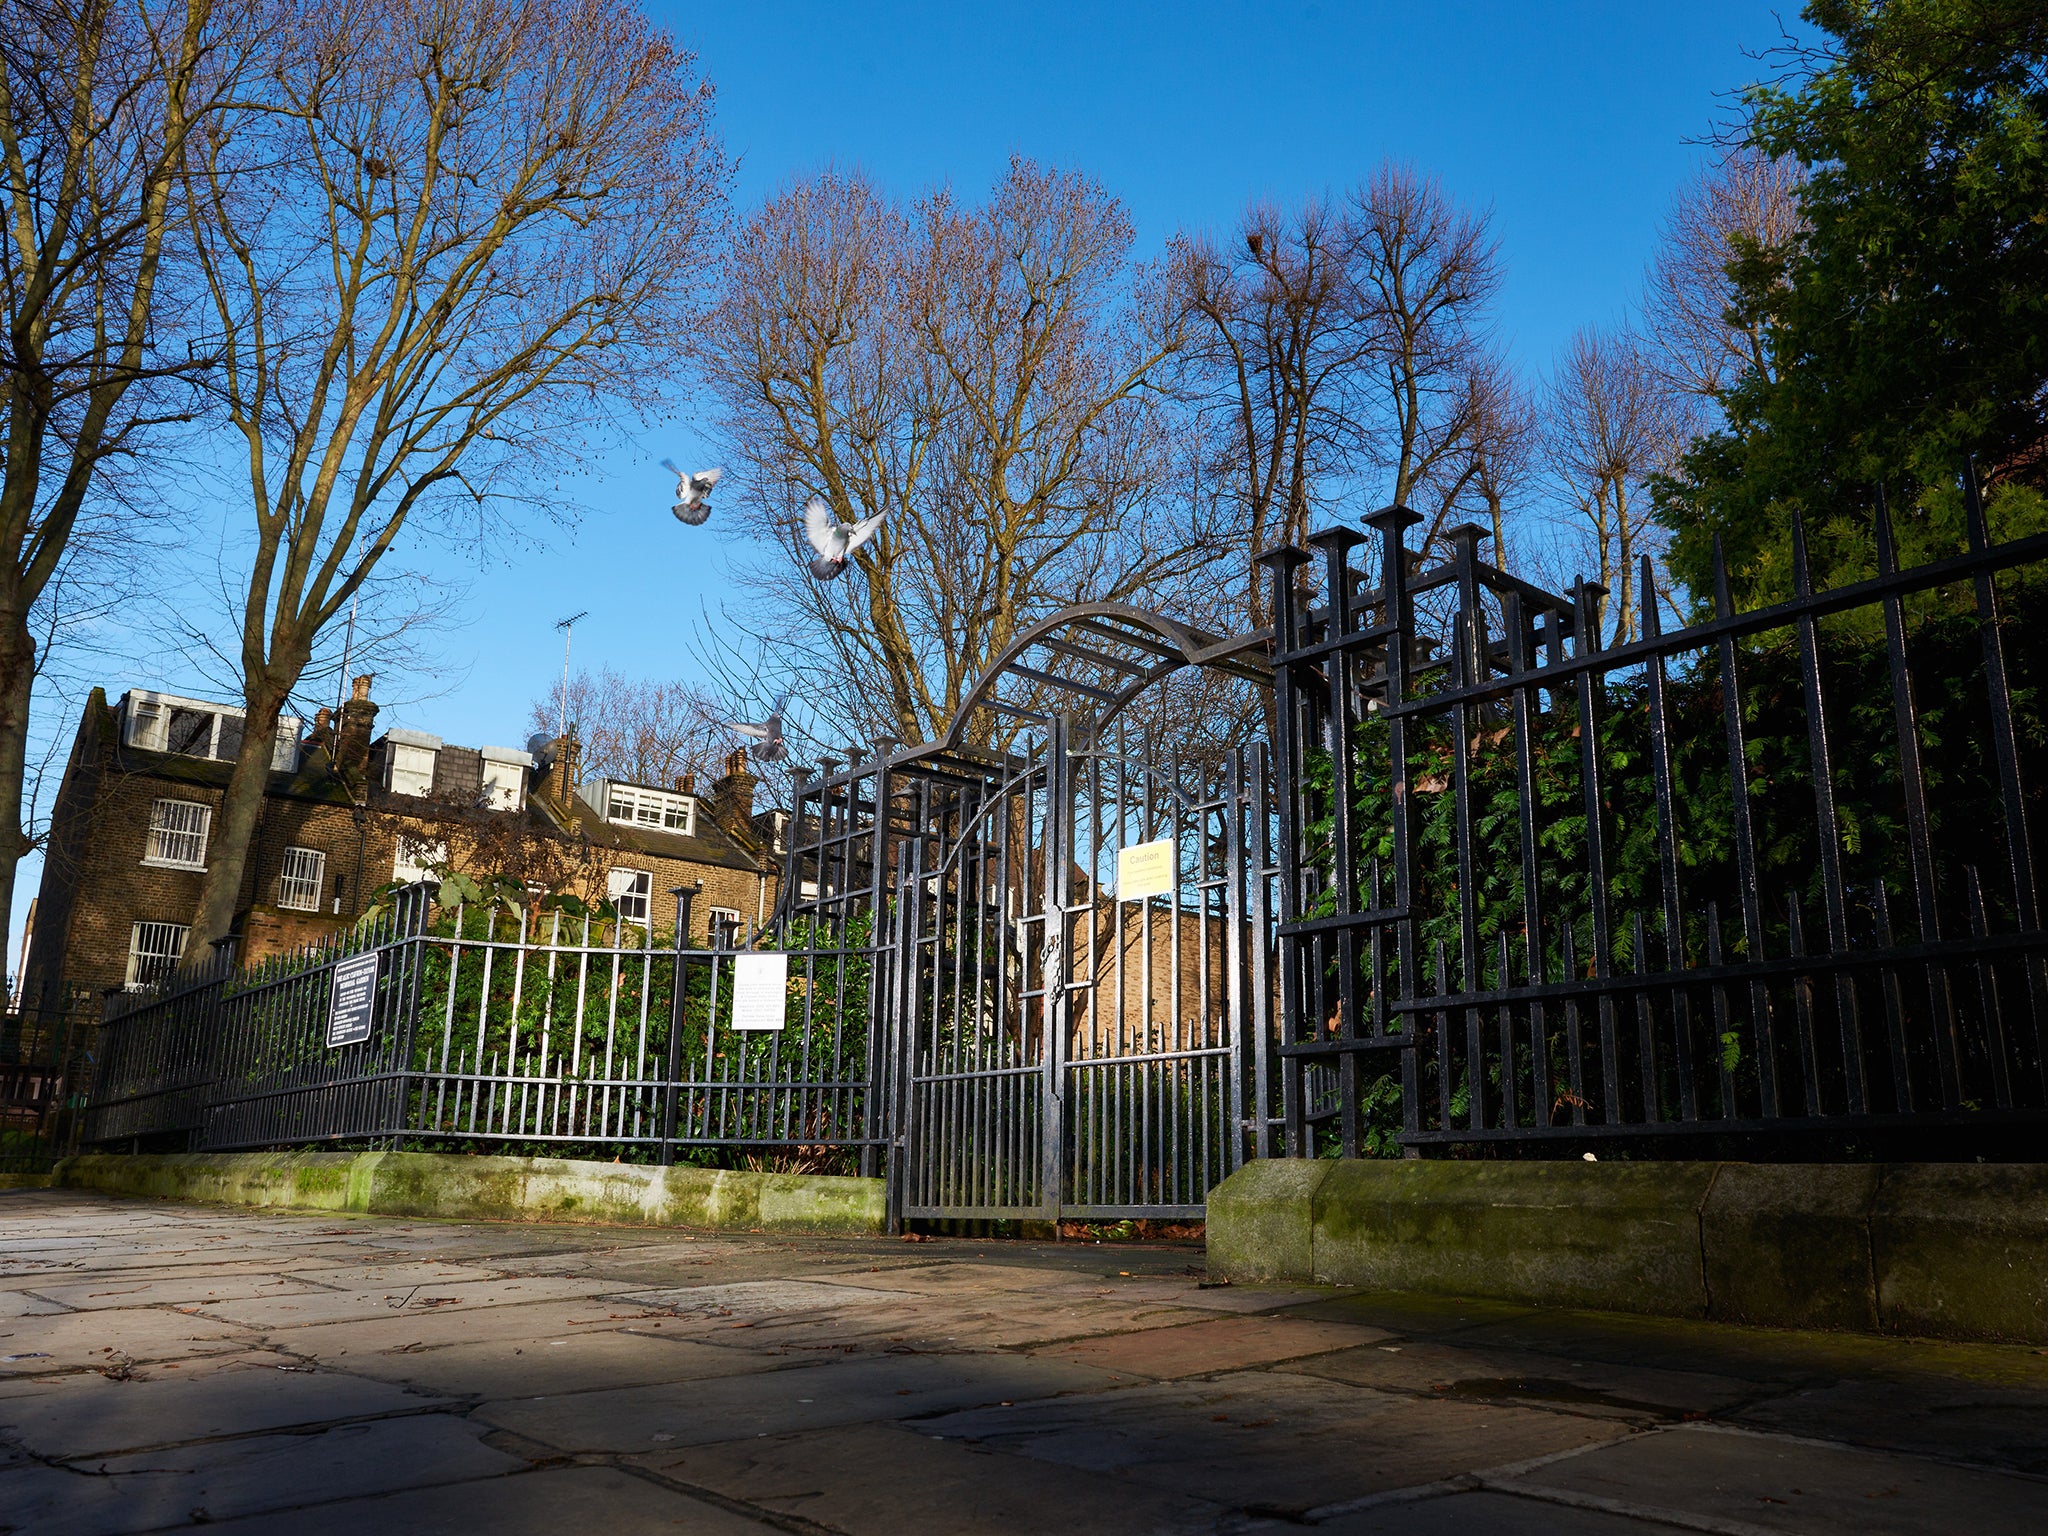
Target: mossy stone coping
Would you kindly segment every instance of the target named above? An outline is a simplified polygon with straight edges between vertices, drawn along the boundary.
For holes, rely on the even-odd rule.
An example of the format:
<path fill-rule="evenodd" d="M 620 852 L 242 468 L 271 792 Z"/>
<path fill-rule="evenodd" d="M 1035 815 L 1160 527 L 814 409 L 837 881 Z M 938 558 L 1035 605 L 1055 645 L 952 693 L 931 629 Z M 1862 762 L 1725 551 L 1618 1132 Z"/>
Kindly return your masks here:
<path fill-rule="evenodd" d="M 1250 1163 L 1210 1192 L 1206 1233 L 1211 1275 L 1242 1281 L 1300 1281 L 1800 1328 L 1829 1328 L 1952 1338 L 2048 1342 L 2048 1164 L 1759 1165 L 1728 1162 L 1537 1162 L 1279 1160 Z"/>
<path fill-rule="evenodd" d="M 227 1204 L 416 1217 L 687 1226 L 748 1231 L 872 1234 L 885 1229 L 884 1184 L 880 1179 L 633 1165 L 572 1160 L 393 1152 L 297 1152 L 155 1155 L 88 1154 L 67 1159 L 54 1171 L 56 1185 L 118 1194 Z"/>

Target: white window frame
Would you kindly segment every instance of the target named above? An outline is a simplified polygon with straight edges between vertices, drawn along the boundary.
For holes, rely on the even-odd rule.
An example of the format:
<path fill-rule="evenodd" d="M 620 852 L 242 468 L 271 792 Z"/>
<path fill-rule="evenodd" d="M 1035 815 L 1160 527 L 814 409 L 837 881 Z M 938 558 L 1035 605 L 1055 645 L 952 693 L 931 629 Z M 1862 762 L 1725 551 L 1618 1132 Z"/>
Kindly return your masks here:
<path fill-rule="evenodd" d="M 698 797 L 636 784 L 599 780 L 585 786 L 584 797 L 610 824 L 678 833 L 685 836 L 694 835 Z"/>
<path fill-rule="evenodd" d="M 183 710 L 212 716 L 203 752 L 175 754 L 223 761 L 221 738 L 224 720 L 242 721 L 247 717 L 243 708 L 145 690 L 131 690 L 126 697 L 123 744 L 151 751 L 170 752 L 169 731 L 172 711 Z M 303 722 L 296 715 L 280 714 L 271 760 L 272 771 L 290 772 L 297 767 L 298 737 Z"/>
<path fill-rule="evenodd" d="M 142 862 L 145 866 L 200 871 L 206 869 L 206 853 L 209 842 L 212 807 L 203 803 L 165 797 L 153 800 Z"/>
<path fill-rule="evenodd" d="M 485 756 L 482 761 L 482 780 L 485 808 L 495 810 L 518 810 L 523 806 L 526 770 L 519 762 Z"/>
<path fill-rule="evenodd" d="M 446 841 L 428 838 L 401 830 L 397 837 L 394 851 L 393 882 L 409 884 L 433 878 L 429 866 L 437 864 L 445 865 L 449 856 Z"/>
<path fill-rule="evenodd" d="M 281 908 L 300 911 L 319 911 L 325 887 L 325 853 L 319 850 L 293 845 L 285 849 L 276 885 L 276 905 Z"/>
<path fill-rule="evenodd" d="M 617 865 L 608 872 L 607 895 L 619 912 L 620 921 L 644 927 L 648 925 L 652 893 L 652 875 L 650 871 Z M 632 904 L 637 904 L 637 911 L 632 910 Z"/>
<path fill-rule="evenodd" d="M 729 943 L 737 943 L 739 936 L 743 931 L 744 915 L 737 909 L 718 906 L 707 907 L 707 935 L 716 945 L 721 922 L 729 929 Z"/>
<path fill-rule="evenodd" d="M 181 961 L 190 926 L 167 922 L 137 921 L 132 924 L 125 987 L 129 991 L 142 990 L 162 980 Z"/>
<path fill-rule="evenodd" d="M 437 753 L 434 749 L 403 742 L 392 741 L 387 744 L 389 754 L 387 783 L 391 793 L 421 797 L 431 794 L 434 781 Z"/>

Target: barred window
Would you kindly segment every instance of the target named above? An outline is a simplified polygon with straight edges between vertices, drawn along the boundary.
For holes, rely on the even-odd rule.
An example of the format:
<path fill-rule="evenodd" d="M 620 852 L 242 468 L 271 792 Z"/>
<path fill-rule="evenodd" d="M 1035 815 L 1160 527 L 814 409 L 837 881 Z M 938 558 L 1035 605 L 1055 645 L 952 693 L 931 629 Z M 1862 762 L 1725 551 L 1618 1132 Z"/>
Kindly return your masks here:
<path fill-rule="evenodd" d="M 651 893 L 651 873 L 644 871 L 616 867 L 610 872 L 608 880 L 608 894 L 618 911 L 621 920 L 643 925 L 647 923 Z"/>
<path fill-rule="evenodd" d="M 294 846 L 286 848 L 277 884 L 276 903 L 279 907 L 310 911 L 318 911 L 324 880 L 324 852 Z"/>
<path fill-rule="evenodd" d="M 166 977 L 181 958 L 189 930 L 188 926 L 164 922 L 137 921 L 132 926 L 125 986 L 130 990 L 137 990 L 153 985 Z"/>
<path fill-rule="evenodd" d="M 189 869 L 204 870 L 212 808 L 204 804 L 172 799 L 154 800 L 143 863 Z"/>

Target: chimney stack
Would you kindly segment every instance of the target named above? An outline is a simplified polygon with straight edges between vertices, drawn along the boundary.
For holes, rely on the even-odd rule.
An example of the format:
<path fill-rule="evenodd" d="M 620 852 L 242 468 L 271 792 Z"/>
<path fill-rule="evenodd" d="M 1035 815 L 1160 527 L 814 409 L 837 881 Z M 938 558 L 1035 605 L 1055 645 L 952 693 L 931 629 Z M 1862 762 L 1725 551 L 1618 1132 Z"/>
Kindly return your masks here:
<path fill-rule="evenodd" d="M 351 698 L 342 705 L 336 738 L 335 764 L 338 771 L 359 781 L 367 775 L 369 750 L 378 707 L 369 697 L 374 675 L 367 674 L 354 678 Z"/>
<path fill-rule="evenodd" d="M 714 816 L 727 829 L 744 839 L 752 837 L 751 820 L 757 778 L 748 771 L 745 751 L 736 750 L 725 759 L 725 774 L 710 786 L 710 796 Z"/>

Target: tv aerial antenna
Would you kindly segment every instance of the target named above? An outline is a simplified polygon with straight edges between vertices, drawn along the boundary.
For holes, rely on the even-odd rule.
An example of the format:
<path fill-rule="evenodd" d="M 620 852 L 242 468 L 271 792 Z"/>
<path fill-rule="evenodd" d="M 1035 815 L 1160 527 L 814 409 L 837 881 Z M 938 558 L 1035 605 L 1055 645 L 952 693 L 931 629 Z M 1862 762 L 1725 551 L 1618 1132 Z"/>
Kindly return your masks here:
<path fill-rule="evenodd" d="M 566 711 L 569 686 L 570 655 L 574 624 L 588 616 L 589 610 L 584 610 L 558 621 L 554 627 L 564 634 L 564 657 L 558 726 L 558 739 L 566 735 Z"/>

